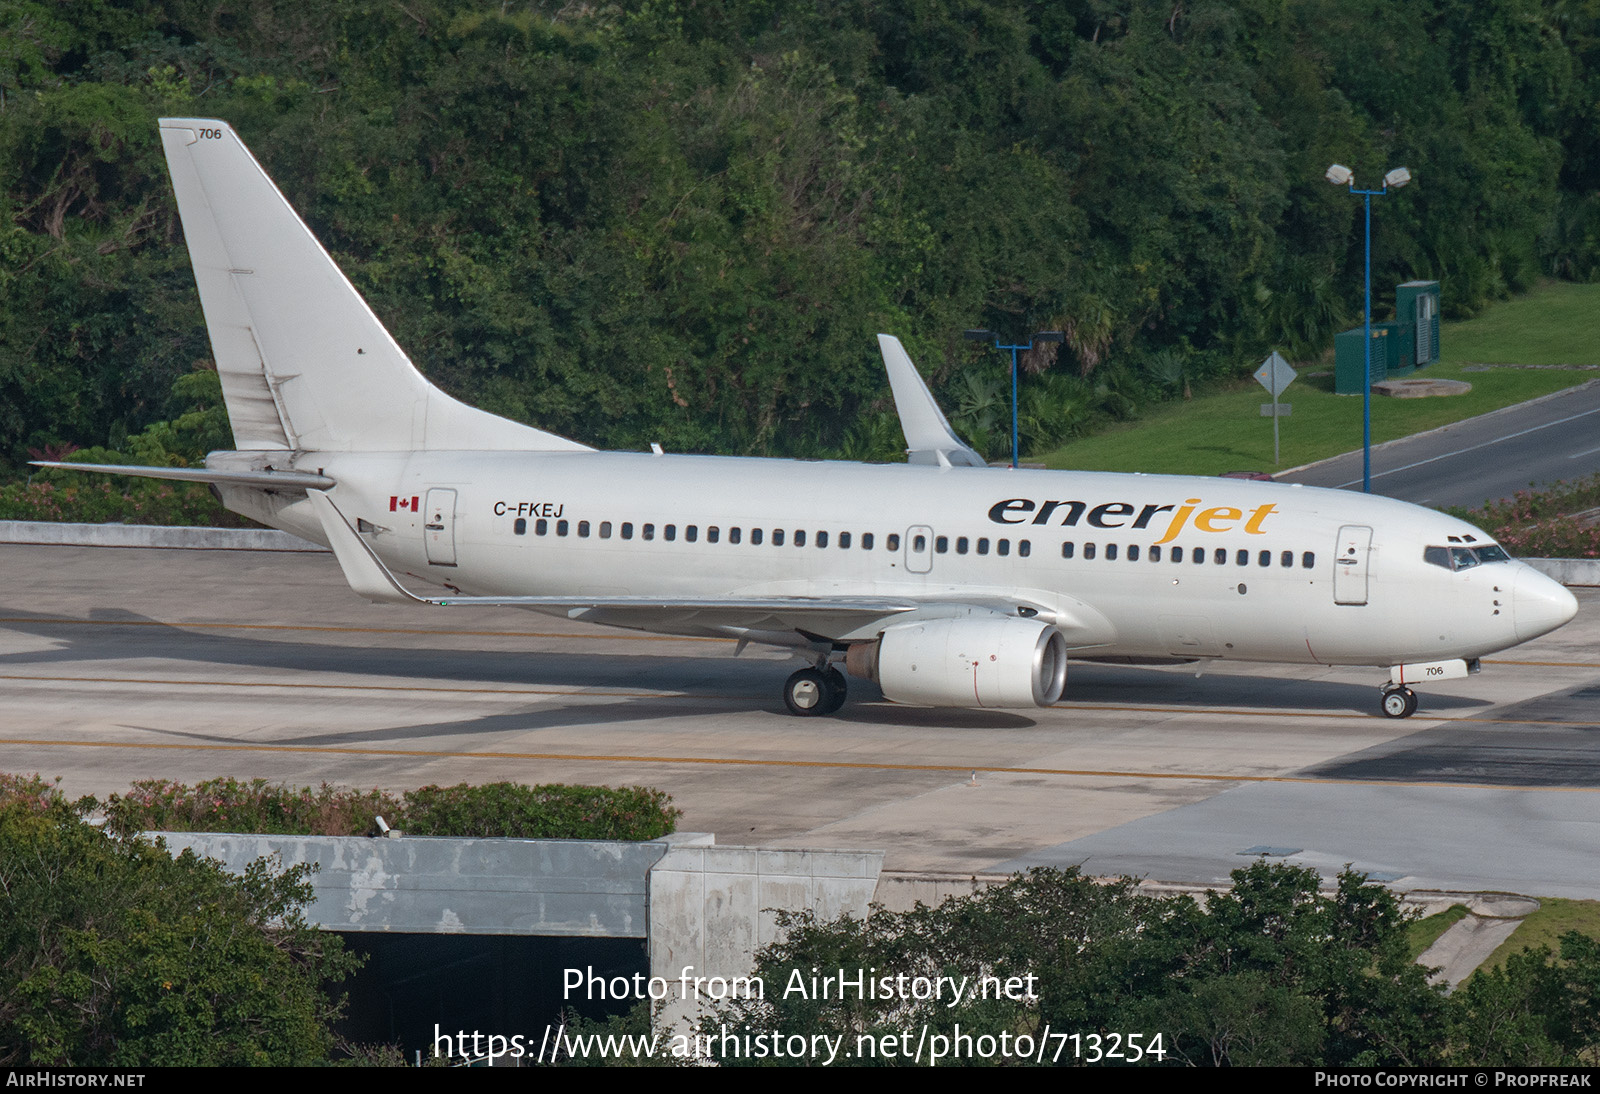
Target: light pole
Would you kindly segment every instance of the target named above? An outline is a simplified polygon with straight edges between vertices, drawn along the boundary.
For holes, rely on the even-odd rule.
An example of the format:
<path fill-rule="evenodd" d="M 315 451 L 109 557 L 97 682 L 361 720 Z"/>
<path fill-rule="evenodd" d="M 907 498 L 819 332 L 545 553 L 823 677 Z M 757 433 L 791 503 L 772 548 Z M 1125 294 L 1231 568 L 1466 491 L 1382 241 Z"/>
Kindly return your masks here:
<path fill-rule="evenodd" d="M 1014 470 L 1019 466 L 1018 416 L 1018 352 L 1032 349 L 1036 343 L 1061 343 L 1064 339 L 1061 331 L 1037 331 L 1028 344 L 1002 344 L 994 333 L 987 329 L 970 329 L 963 332 L 966 340 L 988 342 L 992 337 L 995 349 L 1011 351 L 1011 386 L 1012 458 L 1011 465 Z"/>
<path fill-rule="evenodd" d="M 1386 195 L 1391 188 L 1397 189 L 1407 184 L 1411 179 L 1410 171 L 1403 166 L 1390 170 L 1384 177 L 1382 190 L 1356 190 L 1352 171 L 1343 165 L 1333 164 L 1325 174 L 1325 178 L 1334 185 L 1348 187 L 1349 193 L 1363 196 L 1365 213 L 1364 340 L 1363 426 L 1363 492 L 1371 493 L 1371 386 L 1372 380 L 1371 355 L 1371 197 Z"/>

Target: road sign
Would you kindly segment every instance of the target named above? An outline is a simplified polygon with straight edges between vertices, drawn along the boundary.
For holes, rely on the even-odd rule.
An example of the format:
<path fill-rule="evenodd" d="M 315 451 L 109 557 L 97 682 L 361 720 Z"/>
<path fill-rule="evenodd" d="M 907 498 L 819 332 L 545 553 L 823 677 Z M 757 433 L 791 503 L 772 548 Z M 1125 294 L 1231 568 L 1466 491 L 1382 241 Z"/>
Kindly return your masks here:
<path fill-rule="evenodd" d="M 1273 402 L 1262 406 L 1262 416 L 1272 417 L 1274 425 L 1274 465 L 1280 466 L 1279 426 L 1278 418 L 1289 415 L 1291 409 L 1290 405 L 1279 403 L 1279 396 L 1297 377 L 1297 373 L 1278 352 L 1274 350 L 1254 374 L 1255 379 L 1265 387 L 1272 396 Z"/>
<path fill-rule="evenodd" d="M 1296 379 L 1298 374 L 1278 352 L 1274 351 L 1254 374 L 1255 379 L 1262 384 L 1275 399 Z"/>

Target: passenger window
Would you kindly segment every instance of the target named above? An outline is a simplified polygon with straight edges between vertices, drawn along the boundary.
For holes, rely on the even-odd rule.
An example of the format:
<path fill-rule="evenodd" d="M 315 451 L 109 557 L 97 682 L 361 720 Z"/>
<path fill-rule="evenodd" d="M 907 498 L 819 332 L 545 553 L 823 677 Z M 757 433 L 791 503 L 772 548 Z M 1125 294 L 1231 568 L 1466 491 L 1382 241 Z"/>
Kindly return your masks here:
<path fill-rule="evenodd" d="M 1198 547 L 1192 548 L 1191 557 L 1193 564 L 1204 564 L 1205 560 L 1205 552 L 1204 548 Z"/>
<path fill-rule="evenodd" d="M 996 544 L 997 553 L 1001 556 L 1008 556 L 1010 552 L 1010 541 L 1007 539 L 999 539 Z"/>
<path fill-rule="evenodd" d="M 1294 561 L 1294 552 L 1286 550 L 1281 553 L 1280 560 L 1281 567 L 1286 568 L 1292 568 Z"/>
<path fill-rule="evenodd" d="M 1258 565 L 1261 567 L 1268 567 L 1271 563 L 1271 552 L 1268 550 L 1261 550 L 1258 555 Z"/>
<path fill-rule="evenodd" d="M 1129 561 L 1138 561 L 1140 557 L 1140 547 L 1137 545 L 1129 545 L 1127 551 L 1127 557 Z"/>
<path fill-rule="evenodd" d="M 936 552 L 942 554 L 947 553 L 949 544 L 947 536 L 940 535 L 935 538 L 935 548 Z"/>
<path fill-rule="evenodd" d="M 1226 565 L 1228 558 L 1227 548 L 1218 548 L 1214 550 L 1213 560 L 1215 565 Z"/>
<path fill-rule="evenodd" d="M 819 531 L 816 536 L 816 541 L 815 546 L 818 548 L 825 548 L 828 546 L 829 534 L 827 531 Z"/>
<path fill-rule="evenodd" d="M 545 518 L 536 519 L 535 526 L 535 534 L 541 536 L 546 535 L 548 531 L 548 522 Z"/>
<path fill-rule="evenodd" d="M 1116 560 L 1118 557 L 1118 545 L 1113 543 L 1106 545 L 1105 556 L 1107 560 Z"/>
<path fill-rule="evenodd" d="M 611 538 L 612 534 L 612 523 L 608 521 L 600 523 L 599 534 L 600 538 L 605 539 Z"/>
<path fill-rule="evenodd" d="M 527 523 L 525 518 L 517 518 L 514 522 L 514 534 L 521 536 L 526 534 L 527 528 Z"/>
<path fill-rule="evenodd" d="M 631 540 L 633 537 L 634 527 L 631 522 L 623 522 L 621 526 L 621 538 L 625 540 Z"/>
<path fill-rule="evenodd" d="M 669 524 L 664 526 L 663 533 L 665 541 L 674 541 L 676 538 L 676 528 L 675 524 Z"/>
<path fill-rule="evenodd" d="M 912 550 L 917 553 L 921 553 L 925 551 L 927 547 L 926 536 L 919 534 L 914 537 Z"/>
<path fill-rule="evenodd" d="M 1087 560 L 1093 560 L 1096 556 L 1096 544 L 1091 542 L 1084 545 L 1083 557 Z"/>
<path fill-rule="evenodd" d="M 642 526 L 641 533 L 642 540 L 650 541 L 654 539 L 655 531 L 655 527 L 653 523 L 646 523 Z"/>
<path fill-rule="evenodd" d="M 1182 548 L 1174 546 L 1170 550 L 1170 560 L 1174 563 L 1182 563 L 1184 559 L 1184 552 Z"/>
<path fill-rule="evenodd" d="M 807 534 L 805 530 L 796 530 L 794 534 L 793 543 L 794 547 L 804 547 L 807 539 Z"/>
<path fill-rule="evenodd" d="M 1302 555 L 1302 568 L 1307 569 L 1313 569 L 1315 566 L 1315 556 L 1313 552 L 1304 552 Z"/>
<path fill-rule="evenodd" d="M 900 548 L 900 538 L 899 534 L 888 534 L 886 541 L 886 547 L 889 552 L 897 552 Z"/>
<path fill-rule="evenodd" d="M 742 534 L 741 527 L 735 526 L 729 529 L 729 543 L 737 545 L 741 542 Z"/>
<path fill-rule="evenodd" d="M 1239 566 L 1247 566 L 1249 563 L 1249 551 L 1246 549 L 1239 549 L 1236 554 L 1235 563 Z"/>
<path fill-rule="evenodd" d="M 568 535 L 569 527 L 568 521 L 564 520 L 558 520 L 556 527 L 556 534 L 563 537 Z"/>
<path fill-rule="evenodd" d="M 708 526 L 706 537 L 708 543 L 715 543 L 719 542 L 720 536 L 720 529 L 716 526 Z"/>
<path fill-rule="evenodd" d="M 956 544 L 956 553 L 960 555 L 964 555 L 968 553 L 970 544 L 968 537 L 957 537 Z"/>
<path fill-rule="evenodd" d="M 580 521 L 578 525 L 578 536 L 581 538 L 586 538 L 590 536 L 590 522 L 586 521 Z"/>
<path fill-rule="evenodd" d="M 750 536 L 750 543 L 753 545 L 761 545 L 763 541 L 763 530 L 759 528 L 751 529 Z"/>
<path fill-rule="evenodd" d="M 698 527 L 695 525 L 690 525 L 685 527 L 685 540 L 688 542 L 696 542 L 698 538 Z"/>
<path fill-rule="evenodd" d="M 977 540 L 976 551 L 977 555 L 986 555 L 989 553 L 990 545 L 989 539 L 985 537 L 981 537 Z"/>
<path fill-rule="evenodd" d="M 1160 562 L 1162 559 L 1162 548 L 1158 545 L 1154 545 L 1149 550 L 1149 560 L 1153 562 Z"/>
<path fill-rule="evenodd" d="M 842 532 L 839 535 L 838 547 L 842 549 L 850 549 L 852 541 L 852 536 L 850 532 Z"/>
<path fill-rule="evenodd" d="M 862 536 L 861 546 L 863 550 L 871 550 L 874 545 L 874 534 L 865 532 Z"/>
<path fill-rule="evenodd" d="M 1025 539 L 1018 542 L 1018 555 L 1025 558 L 1031 556 L 1031 541 Z"/>
<path fill-rule="evenodd" d="M 771 534 L 771 544 L 776 547 L 783 546 L 785 541 L 785 531 L 781 529 L 774 529 Z"/>
<path fill-rule="evenodd" d="M 1070 541 L 1062 542 L 1061 553 L 1063 559 L 1070 559 L 1074 557 L 1075 551 L 1075 544 Z"/>

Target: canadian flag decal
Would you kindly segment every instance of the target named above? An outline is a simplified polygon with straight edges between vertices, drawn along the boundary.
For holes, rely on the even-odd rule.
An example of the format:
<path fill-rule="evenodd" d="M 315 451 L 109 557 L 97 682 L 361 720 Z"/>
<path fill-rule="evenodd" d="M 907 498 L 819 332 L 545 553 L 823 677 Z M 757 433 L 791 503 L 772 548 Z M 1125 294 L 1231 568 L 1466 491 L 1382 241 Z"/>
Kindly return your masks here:
<path fill-rule="evenodd" d="M 391 496 L 390 501 L 390 512 L 403 511 L 417 512 L 420 508 L 418 496 L 407 497 Z"/>

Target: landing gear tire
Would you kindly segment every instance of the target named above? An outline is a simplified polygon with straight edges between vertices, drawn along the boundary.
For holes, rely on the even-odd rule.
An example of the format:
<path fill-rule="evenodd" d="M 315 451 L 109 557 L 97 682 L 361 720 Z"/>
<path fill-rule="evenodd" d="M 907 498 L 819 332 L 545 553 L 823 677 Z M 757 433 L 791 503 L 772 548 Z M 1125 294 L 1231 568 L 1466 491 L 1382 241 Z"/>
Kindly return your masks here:
<path fill-rule="evenodd" d="M 783 698 L 790 712 L 799 716 L 813 716 L 830 714 L 837 710 L 844 700 L 844 688 L 831 680 L 829 676 L 840 677 L 836 670 L 824 672 L 811 667 L 794 672 L 788 679 L 784 687 Z"/>
<path fill-rule="evenodd" d="M 1418 705 L 1417 695 L 1409 688 L 1401 687 L 1385 691 L 1381 701 L 1382 713 L 1389 718 L 1407 718 L 1414 714 Z"/>
<path fill-rule="evenodd" d="M 848 685 L 845 676 L 836 668 L 830 667 L 823 674 L 825 680 L 830 688 L 830 697 L 822 712 L 826 715 L 831 715 L 838 712 L 846 700 L 848 689 Z"/>

